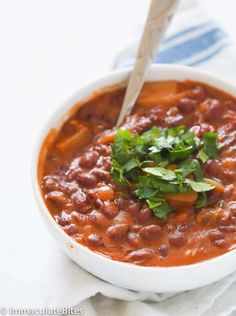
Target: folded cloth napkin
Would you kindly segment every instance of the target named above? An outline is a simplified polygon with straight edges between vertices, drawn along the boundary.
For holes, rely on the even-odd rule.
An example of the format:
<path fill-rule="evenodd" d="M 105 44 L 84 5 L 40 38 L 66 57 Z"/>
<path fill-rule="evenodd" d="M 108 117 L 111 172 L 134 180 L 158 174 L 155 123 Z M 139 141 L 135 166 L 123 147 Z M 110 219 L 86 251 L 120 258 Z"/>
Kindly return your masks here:
<path fill-rule="evenodd" d="M 228 315 L 236 309 L 236 302 L 234 298 L 236 287 L 236 273 L 216 283 L 194 290 L 178 294 L 172 294 L 144 293 L 127 290 L 107 283 L 93 276 L 72 262 L 53 242 L 49 241 L 45 232 L 45 240 L 40 240 L 45 246 L 42 253 L 41 261 L 37 263 L 35 258 L 39 258 L 39 249 L 33 240 L 28 236 L 22 241 L 18 240 L 17 245 L 22 244 L 20 252 L 14 251 L 6 257 L 2 256 L 0 263 L 4 269 L 4 265 L 15 267 L 15 262 L 21 262 L 25 257 L 29 258 L 25 266 L 19 265 L 20 272 L 22 277 L 17 280 L 5 275 L 0 275 L 1 283 L 6 285 L 4 289 L 0 294 L 0 305 L 11 306 L 10 298 L 14 297 L 15 306 L 29 306 L 29 301 L 32 307 L 41 306 L 63 306 L 83 308 L 85 316 L 107 315 L 112 316 L 125 315 L 188 316 L 222 316 Z M 234 74 L 232 70 L 236 64 L 235 52 L 223 30 L 202 11 L 195 9 L 176 17 L 164 42 L 160 52 L 155 58 L 154 62 L 165 62 L 191 65 L 200 67 L 214 72 L 230 79 L 234 79 Z M 114 64 L 114 68 L 130 65 L 134 62 L 135 52 L 135 46 L 133 46 L 118 56 Z"/>

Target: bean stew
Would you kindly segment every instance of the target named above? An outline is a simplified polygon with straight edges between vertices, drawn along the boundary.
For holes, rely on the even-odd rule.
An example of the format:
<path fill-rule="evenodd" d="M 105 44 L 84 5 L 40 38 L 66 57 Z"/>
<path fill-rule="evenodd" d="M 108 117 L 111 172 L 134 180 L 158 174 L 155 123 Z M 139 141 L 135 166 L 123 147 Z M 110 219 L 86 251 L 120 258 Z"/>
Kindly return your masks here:
<path fill-rule="evenodd" d="M 43 197 L 50 213 L 64 232 L 86 247 L 111 259 L 146 266 L 175 266 L 195 263 L 218 256 L 235 248 L 236 244 L 236 99 L 222 91 L 201 83 L 188 81 L 181 81 L 146 82 L 132 113 L 118 129 L 114 127 L 124 98 L 125 88 L 121 86 L 115 86 L 97 93 L 87 100 L 75 106 L 69 117 L 59 130 L 52 130 L 43 144 L 39 161 L 38 175 Z"/>

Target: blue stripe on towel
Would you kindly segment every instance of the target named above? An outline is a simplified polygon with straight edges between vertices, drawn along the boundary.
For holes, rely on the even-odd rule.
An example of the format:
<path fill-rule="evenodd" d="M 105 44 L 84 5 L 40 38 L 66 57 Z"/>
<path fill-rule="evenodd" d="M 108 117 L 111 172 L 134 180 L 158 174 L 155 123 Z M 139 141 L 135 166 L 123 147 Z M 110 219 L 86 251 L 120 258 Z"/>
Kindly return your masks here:
<path fill-rule="evenodd" d="M 221 40 L 225 38 L 224 32 L 221 29 L 215 28 L 214 29 L 190 40 L 183 42 L 178 45 L 169 48 L 165 50 L 160 51 L 158 55 L 154 57 L 153 63 L 176 63 L 180 61 L 184 61 L 184 60 L 205 50 L 206 50 Z"/>
<path fill-rule="evenodd" d="M 204 57 L 203 58 L 196 61 L 188 64 L 188 66 L 195 66 L 202 63 L 207 61 L 209 60 L 215 56 L 222 51 L 225 47 L 229 45 L 229 43 L 225 43 L 223 44 L 216 50 L 210 54 Z"/>
<path fill-rule="evenodd" d="M 205 23 L 199 24 L 183 30 L 176 33 L 166 38 L 163 42 L 160 52 L 154 58 L 153 63 L 174 63 L 183 64 L 191 66 L 195 66 L 199 64 L 207 61 L 212 58 L 224 49 L 229 43 L 227 35 L 222 29 L 220 29 L 214 21 L 208 21 Z M 124 56 L 119 58 L 115 68 L 125 67 L 133 65 L 135 61 L 135 57 L 134 52 L 129 55 Z"/>
<path fill-rule="evenodd" d="M 203 29 L 208 26 L 214 23 L 211 22 L 208 22 L 203 24 L 197 25 L 194 26 L 179 32 L 172 35 L 166 38 L 163 42 L 163 43 L 167 43 L 182 36 L 197 30 Z"/>

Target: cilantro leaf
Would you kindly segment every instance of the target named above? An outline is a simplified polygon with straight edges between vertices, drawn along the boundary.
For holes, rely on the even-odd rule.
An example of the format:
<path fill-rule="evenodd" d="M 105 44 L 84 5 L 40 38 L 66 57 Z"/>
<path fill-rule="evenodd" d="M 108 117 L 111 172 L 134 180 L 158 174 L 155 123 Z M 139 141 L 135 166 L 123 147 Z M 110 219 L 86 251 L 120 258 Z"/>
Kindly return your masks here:
<path fill-rule="evenodd" d="M 204 163 L 208 161 L 209 157 L 205 152 L 203 148 L 199 151 L 198 155 L 199 159 Z"/>
<path fill-rule="evenodd" d="M 194 191 L 199 192 L 204 192 L 209 191 L 214 189 L 214 186 L 211 185 L 205 182 L 199 182 L 188 179 L 187 180 L 186 178 L 185 183 L 189 184 Z"/>
<path fill-rule="evenodd" d="M 205 163 L 208 159 L 218 157 L 221 146 L 217 142 L 217 133 L 206 133 L 201 141 L 194 133 L 190 132 L 186 126 L 178 126 L 171 128 L 161 128 L 153 127 L 140 135 L 133 135 L 128 130 L 120 129 L 116 132 L 114 143 L 112 145 L 112 163 L 111 174 L 115 182 L 120 185 L 124 185 L 133 190 L 138 199 L 145 200 L 156 216 L 160 218 L 164 218 L 172 211 L 170 206 L 165 199 L 165 195 L 179 192 L 184 193 L 193 191 L 198 192 L 198 199 L 195 204 L 195 208 L 203 207 L 207 202 L 207 197 L 206 192 L 214 189 L 214 186 L 204 182 L 203 172 L 199 160 Z"/>
<path fill-rule="evenodd" d="M 119 184 L 124 185 L 128 185 L 129 183 L 129 182 L 125 176 L 124 173 L 124 171 L 121 166 L 117 161 L 113 159 L 113 162 L 111 170 L 111 174 L 114 180 Z"/>
<path fill-rule="evenodd" d="M 131 147 L 132 135 L 129 131 L 121 129 L 119 129 L 116 134 L 114 143 L 112 145 L 112 156 L 118 163 L 122 165 L 129 161 L 132 155 L 131 154 Z"/>
<path fill-rule="evenodd" d="M 192 173 L 193 173 L 197 181 L 201 181 L 203 179 L 203 175 L 199 161 L 196 159 L 185 159 L 180 165 L 180 169 L 177 169 L 182 171 L 182 176 L 185 177 Z"/>
<path fill-rule="evenodd" d="M 159 180 L 158 182 L 155 178 L 154 186 L 159 192 L 166 193 L 172 193 L 179 192 L 181 188 L 179 184 L 177 182 L 163 181 Z"/>
<path fill-rule="evenodd" d="M 187 147 L 179 149 L 174 149 L 170 150 L 169 154 L 169 158 L 170 162 L 174 162 L 180 160 L 182 160 L 188 157 L 193 151 L 193 147 L 192 146 L 188 146 L 190 147 Z"/>
<path fill-rule="evenodd" d="M 176 177 L 175 172 L 169 169 L 166 169 L 162 167 L 150 167 L 148 168 L 144 168 L 143 171 L 145 171 L 147 173 L 151 174 L 160 178 L 161 179 L 169 181 L 176 179 Z"/>
<path fill-rule="evenodd" d="M 151 197 L 157 189 L 154 187 L 153 182 L 151 177 L 145 176 L 139 176 L 138 179 L 138 183 L 137 188 L 135 192 L 136 195 L 141 199 L 146 199 Z"/>
<path fill-rule="evenodd" d="M 154 215 L 159 218 L 162 219 L 166 218 L 166 217 L 172 210 L 168 203 L 164 200 L 162 199 L 148 199 L 147 201 L 148 205 L 153 211 Z"/>
<path fill-rule="evenodd" d="M 217 133 L 206 133 L 203 138 L 204 144 L 203 149 L 205 154 L 210 158 L 217 158 L 219 156 L 219 152 L 217 140 Z"/>
<path fill-rule="evenodd" d="M 139 166 L 140 163 L 139 163 L 138 159 L 132 158 L 123 165 L 123 169 L 128 172 L 129 171 Z"/>
<path fill-rule="evenodd" d="M 205 192 L 201 192 L 200 194 L 199 192 L 199 196 L 195 204 L 195 208 L 197 209 L 201 208 L 205 206 L 207 202 L 207 197 Z"/>

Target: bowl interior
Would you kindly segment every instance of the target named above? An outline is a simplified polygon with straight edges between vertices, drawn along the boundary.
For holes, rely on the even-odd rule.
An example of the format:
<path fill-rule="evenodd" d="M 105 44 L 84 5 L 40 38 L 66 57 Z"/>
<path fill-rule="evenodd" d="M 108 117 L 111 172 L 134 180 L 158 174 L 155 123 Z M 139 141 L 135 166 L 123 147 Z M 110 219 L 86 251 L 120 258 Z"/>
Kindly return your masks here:
<path fill-rule="evenodd" d="M 131 69 L 124 69 L 122 70 L 115 71 L 96 80 L 82 87 L 73 95 L 65 101 L 48 121 L 41 132 L 40 136 L 36 145 L 32 163 L 32 177 L 33 185 L 37 201 L 39 205 L 41 212 L 46 219 L 49 226 L 56 231 L 59 238 L 69 244 L 73 245 L 76 249 L 81 250 L 89 254 L 96 260 L 107 261 L 112 261 L 113 266 L 123 266 L 129 269 L 140 271 L 154 270 L 158 269 L 165 270 L 191 270 L 192 268 L 207 264 L 213 261 L 220 261 L 224 258 L 236 253 L 236 249 L 214 258 L 201 262 L 185 266 L 163 267 L 149 267 L 137 266 L 129 263 L 114 261 L 92 251 L 86 247 L 76 242 L 63 231 L 54 220 L 48 210 L 41 195 L 40 185 L 38 179 L 38 171 L 39 155 L 45 138 L 52 128 L 59 128 L 63 122 L 67 119 L 69 111 L 75 104 L 79 104 L 78 102 L 83 101 L 95 92 L 112 85 L 126 82 L 130 76 Z M 188 67 L 183 66 L 165 65 L 156 65 L 151 67 L 146 77 L 146 81 L 157 81 L 174 80 L 181 81 L 190 80 L 204 83 L 224 91 L 236 97 L 236 87 L 231 83 L 215 77 L 205 72 Z"/>

